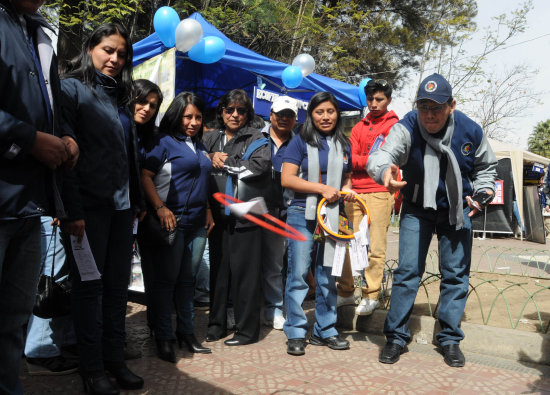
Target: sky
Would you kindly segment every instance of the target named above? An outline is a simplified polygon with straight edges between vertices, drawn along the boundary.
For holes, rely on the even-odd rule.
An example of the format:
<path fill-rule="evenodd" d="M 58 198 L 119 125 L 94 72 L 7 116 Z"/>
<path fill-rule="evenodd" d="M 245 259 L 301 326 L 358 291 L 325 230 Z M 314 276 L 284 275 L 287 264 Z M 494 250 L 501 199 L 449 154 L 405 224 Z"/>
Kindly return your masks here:
<path fill-rule="evenodd" d="M 542 103 L 524 111 L 527 116 L 512 119 L 509 124 L 514 125 L 514 131 L 506 142 L 520 145 L 523 148 L 527 148 L 527 139 L 538 122 L 550 119 L 550 24 L 548 18 L 550 14 L 550 0 L 533 0 L 532 7 L 527 16 L 527 27 L 525 31 L 515 37 L 507 44 L 505 49 L 490 55 L 484 67 L 487 70 L 504 71 L 519 63 L 525 64 L 539 71 L 533 80 L 534 89 L 541 92 L 540 100 Z M 464 47 L 468 49 L 467 54 L 474 55 L 480 52 L 483 26 L 496 27 L 495 22 L 490 18 L 504 13 L 508 15 L 520 5 L 520 0 L 478 0 L 478 14 L 475 19 L 480 33 L 472 38 Z M 402 118 L 410 109 L 418 80 L 418 73 L 412 73 L 409 78 L 409 86 L 400 91 L 395 93 L 391 108 Z"/>

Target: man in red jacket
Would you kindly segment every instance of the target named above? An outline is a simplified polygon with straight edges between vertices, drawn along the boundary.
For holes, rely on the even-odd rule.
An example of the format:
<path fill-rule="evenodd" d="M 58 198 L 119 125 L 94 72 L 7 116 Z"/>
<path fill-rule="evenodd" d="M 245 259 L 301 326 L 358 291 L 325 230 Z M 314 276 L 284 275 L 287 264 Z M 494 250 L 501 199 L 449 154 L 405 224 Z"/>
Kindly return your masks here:
<path fill-rule="evenodd" d="M 386 252 L 386 235 L 394 202 L 394 196 L 383 186 L 376 183 L 366 172 L 366 166 L 369 155 L 378 149 L 384 142 L 391 128 L 398 120 L 398 116 L 392 111 L 388 111 L 388 106 L 391 102 L 392 88 L 386 80 L 370 80 L 365 87 L 369 113 L 352 130 L 350 140 L 351 144 L 353 169 L 352 178 L 352 187 L 366 203 L 370 212 L 371 220 L 369 232 L 370 238 L 369 265 L 364 271 L 366 286 L 362 288 L 362 299 L 356 310 L 356 315 L 370 315 L 378 305 L 378 301 L 384 269 Z M 354 286 L 352 270 L 347 258 L 338 284 L 339 304 L 353 303 Z M 353 223 L 354 232 L 357 232 L 362 218 L 362 212 L 356 203 L 346 205 L 346 213 Z"/>

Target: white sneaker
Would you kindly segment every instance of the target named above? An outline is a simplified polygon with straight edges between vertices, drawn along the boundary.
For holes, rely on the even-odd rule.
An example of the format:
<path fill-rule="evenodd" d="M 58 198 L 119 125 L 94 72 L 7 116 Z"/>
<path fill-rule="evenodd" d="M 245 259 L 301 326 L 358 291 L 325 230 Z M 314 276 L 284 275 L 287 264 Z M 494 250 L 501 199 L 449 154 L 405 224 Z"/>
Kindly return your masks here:
<path fill-rule="evenodd" d="M 273 322 L 273 328 L 277 330 L 283 330 L 283 327 L 286 320 L 285 320 L 284 316 L 278 316 L 280 315 L 276 316 L 275 315 Z"/>
<path fill-rule="evenodd" d="M 232 330 L 236 327 L 234 315 L 234 309 L 232 308 L 228 308 L 227 311 L 227 328 L 228 330 Z"/>
<path fill-rule="evenodd" d="M 379 303 L 378 300 L 373 300 L 369 298 L 362 298 L 361 303 L 357 306 L 356 311 L 356 315 L 364 316 L 372 314 L 373 312 L 377 307 Z"/>
<path fill-rule="evenodd" d="M 346 297 L 341 297 L 339 294 L 337 297 L 337 307 L 339 307 L 345 305 L 355 305 L 355 299 L 354 295 L 353 295 Z"/>

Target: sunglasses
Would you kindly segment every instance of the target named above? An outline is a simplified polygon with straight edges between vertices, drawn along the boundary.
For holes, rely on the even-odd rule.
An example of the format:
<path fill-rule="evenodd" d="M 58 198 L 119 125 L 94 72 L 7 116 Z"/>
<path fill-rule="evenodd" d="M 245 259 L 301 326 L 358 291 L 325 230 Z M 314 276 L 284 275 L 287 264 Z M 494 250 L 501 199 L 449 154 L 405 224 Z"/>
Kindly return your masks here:
<path fill-rule="evenodd" d="M 247 109 L 244 107 L 226 107 L 225 106 L 224 111 L 227 115 L 232 115 L 236 110 L 239 115 L 244 115 L 247 113 Z"/>
<path fill-rule="evenodd" d="M 367 82 L 366 86 L 370 86 L 371 87 L 373 86 L 379 88 L 384 88 L 388 86 L 389 84 L 386 80 L 382 79 L 372 80 L 372 79 Z"/>
<path fill-rule="evenodd" d="M 427 104 L 424 104 L 417 106 L 418 111 L 424 113 L 432 112 L 435 113 L 439 113 L 443 112 L 447 105 L 446 104 L 442 104 L 433 106 L 425 105 Z"/>

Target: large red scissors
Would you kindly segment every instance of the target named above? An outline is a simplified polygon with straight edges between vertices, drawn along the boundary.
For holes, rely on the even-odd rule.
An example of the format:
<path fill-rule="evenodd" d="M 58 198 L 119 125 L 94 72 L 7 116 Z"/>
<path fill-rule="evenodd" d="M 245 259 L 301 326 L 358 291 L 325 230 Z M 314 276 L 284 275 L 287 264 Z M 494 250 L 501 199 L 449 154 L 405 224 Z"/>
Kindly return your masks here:
<path fill-rule="evenodd" d="M 259 217 L 249 214 L 244 215 L 244 218 L 264 228 L 282 236 L 290 238 L 299 241 L 305 241 L 306 237 L 301 233 L 284 222 L 273 216 L 267 213 L 262 215 L 263 219 Z M 217 201 L 225 206 L 228 206 L 233 203 L 242 203 L 244 202 L 233 197 L 220 192 L 212 194 Z M 273 223 L 267 223 L 264 219 L 268 220 Z"/>

